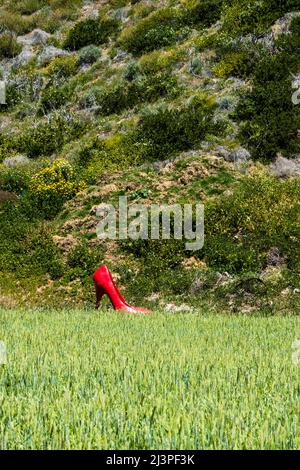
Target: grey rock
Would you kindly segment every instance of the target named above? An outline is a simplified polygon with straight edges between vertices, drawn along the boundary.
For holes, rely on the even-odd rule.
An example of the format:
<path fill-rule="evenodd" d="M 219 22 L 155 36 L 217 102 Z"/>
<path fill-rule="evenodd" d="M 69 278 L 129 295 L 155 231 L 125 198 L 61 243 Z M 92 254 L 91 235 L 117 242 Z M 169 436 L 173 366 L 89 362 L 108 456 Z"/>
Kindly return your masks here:
<path fill-rule="evenodd" d="M 196 278 L 195 278 L 190 288 L 190 293 L 194 295 L 202 291 L 204 287 L 204 283 L 202 279 Z"/>
<path fill-rule="evenodd" d="M 215 152 L 218 157 L 223 158 L 228 161 L 230 160 L 230 152 L 226 147 L 222 146 L 218 146 Z"/>
<path fill-rule="evenodd" d="M 97 9 L 93 9 L 93 11 L 92 9 L 88 15 L 89 18 L 98 18 L 99 16 L 99 11 Z"/>
<path fill-rule="evenodd" d="M 51 36 L 50 34 L 40 29 L 35 29 L 30 33 L 26 35 L 17 37 L 17 41 L 21 44 L 29 46 L 38 45 L 45 45 L 48 41 Z"/>
<path fill-rule="evenodd" d="M 300 176 L 300 160 L 298 159 L 288 159 L 279 154 L 276 159 L 275 162 L 270 165 L 270 169 L 273 174 L 278 177 L 283 178 L 285 177 Z"/>
<path fill-rule="evenodd" d="M 267 255 L 267 266 L 273 266 L 277 267 L 282 266 L 285 264 L 286 259 L 283 255 L 282 257 L 280 250 L 276 247 L 271 247 L 268 252 Z"/>
<path fill-rule="evenodd" d="M 121 61 L 127 57 L 128 57 L 128 54 L 124 51 L 120 51 L 122 50 L 118 51 L 116 55 L 113 59 L 113 62 L 116 62 Z"/>
<path fill-rule="evenodd" d="M 32 49 L 25 47 L 22 51 L 18 56 L 14 58 L 12 62 L 12 66 L 13 68 L 17 68 L 25 66 L 33 60 L 36 56 L 36 55 Z"/>
<path fill-rule="evenodd" d="M 295 88 L 296 89 L 300 87 L 300 75 L 296 76 L 293 76 L 292 88 Z"/>
<path fill-rule="evenodd" d="M 185 304 L 180 304 L 182 305 L 177 306 L 174 304 L 170 303 L 165 305 L 165 310 L 169 312 L 176 312 L 174 313 L 183 312 L 188 312 L 192 310 L 193 309 L 189 306 Z"/>
<path fill-rule="evenodd" d="M 70 55 L 70 53 L 62 49 L 57 48 L 53 46 L 46 46 L 41 53 L 38 58 L 38 63 L 40 66 L 48 64 L 51 60 L 58 57 L 62 57 Z"/>
<path fill-rule="evenodd" d="M 30 161 L 30 160 L 27 156 L 23 155 L 16 155 L 18 156 L 10 157 L 6 158 L 3 162 L 3 165 L 8 168 L 11 168 L 16 166 L 28 164 Z"/>
<path fill-rule="evenodd" d="M 251 155 L 249 151 L 247 149 L 240 147 L 242 148 L 239 148 L 230 153 L 230 155 L 228 161 L 237 162 L 243 162 L 251 159 Z"/>
<path fill-rule="evenodd" d="M 123 21 L 127 19 L 130 8 L 126 7 L 122 7 L 122 8 L 117 9 L 112 12 L 113 17 L 118 20 Z"/>
<path fill-rule="evenodd" d="M 219 273 L 218 271 L 216 274 L 216 286 L 225 284 L 233 280 L 233 277 L 227 272 Z"/>
<path fill-rule="evenodd" d="M 217 146 L 217 147 L 214 152 L 218 157 L 224 158 L 227 162 L 241 163 L 245 162 L 251 159 L 251 155 L 249 151 L 246 149 L 241 147 L 233 150 L 231 150 L 223 146 Z"/>
<path fill-rule="evenodd" d="M 290 27 L 293 19 L 300 16 L 300 12 L 289 12 L 282 17 L 277 20 L 271 28 L 272 32 L 273 35 L 275 39 L 280 35 L 282 34 L 286 34 L 290 31 Z"/>

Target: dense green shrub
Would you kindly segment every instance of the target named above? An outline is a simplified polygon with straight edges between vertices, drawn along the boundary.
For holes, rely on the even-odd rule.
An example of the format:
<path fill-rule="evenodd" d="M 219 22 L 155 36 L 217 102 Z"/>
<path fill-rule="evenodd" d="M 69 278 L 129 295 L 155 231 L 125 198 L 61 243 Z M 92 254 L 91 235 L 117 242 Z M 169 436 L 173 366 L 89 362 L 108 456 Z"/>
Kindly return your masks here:
<path fill-rule="evenodd" d="M 266 53 L 265 49 L 261 46 L 258 46 L 251 43 L 241 43 L 238 41 L 235 43 L 225 48 L 224 46 L 219 48 L 218 53 L 222 57 L 221 61 L 214 66 L 214 73 L 221 78 L 228 78 L 231 76 L 235 76 L 244 79 L 249 79 L 258 63 Z"/>
<path fill-rule="evenodd" d="M 20 53 L 22 49 L 21 45 L 17 42 L 16 38 L 13 34 L 9 32 L 4 32 L 6 33 L 0 34 L 0 60 L 4 58 L 10 58 L 14 57 Z"/>
<path fill-rule="evenodd" d="M 25 16 L 1 9 L 0 22 L 0 30 L 6 30 L 11 31 L 18 35 L 29 33 L 36 26 L 35 21 L 33 21 L 32 17 Z"/>
<path fill-rule="evenodd" d="M 34 171 L 30 165 L 23 165 L 19 166 L 17 165 L 13 167 L 9 168 L 2 166 L 0 168 L 0 189 L 3 190 L 12 192 L 20 194 L 28 188 L 29 182 L 33 172 Z"/>
<path fill-rule="evenodd" d="M 85 241 L 83 241 L 74 247 L 69 254 L 67 263 L 68 265 L 68 271 L 65 277 L 68 280 L 72 280 L 76 278 L 82 278 L 80 279 L 90 278 L 95 271 L 100 265 L 103 258 L 103 254 L 101 250 L 97 253 L 91 249 Z"/>
<path fill-rule="evenodd" d="M 154 101 L 161 97 L 168 95 L 175 97 L 179 90 L 176 77 L 166 73 L 160 73 L 152 75 L 135 75 L 134 79 L 129 80 L 130 76 L 127 69 L 125 74 L 126 80 L 117 81 L 108 87 L 104 87 L 95 86 L 87 91 L 82 100 L 83 107 L 92 107 L 97 106 L 99 114 L 106 115 L 122 112 L 122 110 L 131 108 L 140 103 Z"/>
<path fill-rule="evenodd" d="M 75 56 L 69 55 L 70 56 L 65 56 L 54 58 L 47 67 L 45 71 L 46 75 L 57 78 L 67 78 L 71 77 L 76 74 L 77 68 L 77 60 Z"/>
<path fill-rule="evenodd" d="M 33 175 L 29 183 L 29 190 L 32 202 L 38 209 L 43 216 L 48 218 L 56 215 L 62 207 L 65 201 L 72 198 L 77 193 L 81 187 L 77 180 L 73 167 L 64 159 L 58 159 L 50 166 L 45 168 Z"/>
<path fill-rule="evenodd" d="M 101 51 L 98 46 L 92 45 L 90 45 L 83 48 L 79 51 L 79 54 L 78 61 L 80 65 L 88 65 L 92 64 L 98 60 L 101 56 Z"/>
<path fill-rule="evenodd" d="M 30 105 L 34 103 L 38 98 L 41 91 L 43 87 L 43 79 L 41 74 L 30 71 L 23 71 L 15 77 L 13 77 L 6 82 L 6 104 L 4 107 L 2 104 L 3 109 L 8 110 L 14 107 L 15 105 L 20 104 L 26 105 L 29 110 Z"/>
<path fill-rule="evenodd" d="M 6 207 L 2 208 L 2 212 L 0 220 L 0 229 L 1 233 L 0 242 L 0 271 L 14 273 L 17 278 L 26 278 L 33 275 L 38 276 L 48 273 L 54 279 L 62 275 L 63 271 L 63 267 L 59 257 L 59 253 L 52 240 L 48 230 L 43 225 L 39 226 L 36 221 L 31 219 L 36 215 L 32 210 L 30 216 L 26 215 L 21 204 L 9 203 Z"/>
<path fill-rule="evenodd" d="M 83 132 L 86 127 L 86 123 L 70 113 L 53 113 L 46 120 L 40 121 L 35 125 L 25 130 L 24 134 L 16 136 L 13 145 L 18 151 L 23 152 L 30 157 L 47 156 L 59 151 L 64 144 L 77 137 Z"/>
<path fill-rule="evenodd" d="M 205 223 L 205 242 L 201 255 L 205 257 L 211 267 L 221 270 L 239 273 L 248 271 L 257 272 L 265 266 L 267 254 L 270 248 L 277 247 L 287 259 L 288 267 L 293 270 L 300 272 L 300 244 L 299 240 L 300 220 L 299 200 L 300 194 L 300 182 L 296 180 L 281 181 L 271 177 L 245 177 L 233 194 L 209 204 L 206 208 Z"/>
<path fill-rule="evenodd" d="M 117 20 L 105 17 L 100 18 L 91 18 L 83 20 L 75 24 L 75 25 L 69 32 L 64 44 L 64 48 L 71 50 L 77 50 L 89 45 L 93 44 L 98 45 L 104 43 L 108 38 L 112 36 L 118 31 L 119 27 L 119 23 Z"/>
<path fill-rule="evenodd" d="M 192 97 L 181 107 L 172 107 L 165 104 L 160 104 L 145 108 L 142 112 L 137 128 L 133 133 L 132 139 L 142 144 L 144 151 L 144 155 L 146 159 L 164 159 L 174 152 L 186 150 L 193 148 L 201 142 L 207 133 L 218 131 L 217 127 L 212 122 L 213 113 L 216 106 L 214 99 L 199 94 Z"/>
<path fill-rule="evenodd" d="M 123 31 L 119 38 L 120 45 L 129 51 L 135 54 L 138 54 L 170 45 L 174 43 L 186 35 L 187 31 L 184 27 L 184 23 L 181 10 L 177 8 L 161 8 L 151 13 L 145 18 L 141 20 L 135 25 L 128 28 Z"/>
<path fill-rule="evenodd" d="M 245 35 L 249 33 L 259 34 L 264 32 L 279 18 L 285 15 L 286 13 L 299 10 L 299 0 L 263 0 L 258 2 L 257 0 L 232 0 L 226 9 L 226 13 L 224 16 L 224 28 L 231 36 L 241 35 Z"/>
<path fill-rule="evenodd" d="M 137 277 L 127 279 L 128 288 L 134 295 L 143 296 L 153 292 L 161 292 L 175 294 L 180 294 L 191 285 L 191 279 L 188 273 L 183 269 L 181 264 L 185 255 L 184 242 L 179 240 L 170 239 L 171 240 L 129 240 L 121 243 L 121 249 L 127 253 L 131 253 L 139 260 L 140 270 Z"/>
<path fill-rule="evenodd" d="M 59 80 L 51 80 L 46 87 L 42 90 L 39 106 L 39 113 L 46 114 L 63 106 L 70 103 L 71 98 L 73 94 L 74 88 L 71 83 L 68 82 L 61 84 Z"/>
<path fill-rule="evenodd" d="M 209 27 L 218 20 L 220 19 L 222 8 L 225 0 L 187 0 L 183 2 L 186 9 L 185 14 L 185 18 L 187 22 L 193 25 L 197 25 L 198 24 L 205 27 Z"/>
<path fill-rule="evenodd" d="M 292 99 L 292 73 L 297 74 L 300 67 L 300 19 L 296 18 L 293 22 L 290 34 L 282 37 L 277 41 L 278 50 L 277 54 L 269 54 L 259 61 L 254 71 L 254 79 L 252 89 L 243 95 L 237 108 L 237 117 L 241 124 L 241 139 L 252 148 L 253 156 L 268 159 L 273 158 L 277 152 L 292 153 L 299 151 L 299 138 L 298 133 L 300 118 L 300 107 L 293 104 Z"/>

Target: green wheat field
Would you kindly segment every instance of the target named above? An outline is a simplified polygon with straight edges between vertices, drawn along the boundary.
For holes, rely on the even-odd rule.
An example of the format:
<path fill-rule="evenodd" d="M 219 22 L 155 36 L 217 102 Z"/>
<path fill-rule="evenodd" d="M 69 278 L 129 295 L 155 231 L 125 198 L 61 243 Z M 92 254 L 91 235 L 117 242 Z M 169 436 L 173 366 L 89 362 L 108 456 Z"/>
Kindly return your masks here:
<path fill-rule="evenodd" d="M 156 313 L 149 315 L 128 316 L 114 312 L 27 310 L 12 311 L 0 309 L 0 340 L 6 343 L 8 363 L 0 366 L 0 449 L 7 449 L 258 449 L 300 449 L 300 367 L 292 362 L 292 342 L 300 338 L 300 319 L 294 316 L 276 317 L 206 315 L 200 312 L 184 314 Z"/>

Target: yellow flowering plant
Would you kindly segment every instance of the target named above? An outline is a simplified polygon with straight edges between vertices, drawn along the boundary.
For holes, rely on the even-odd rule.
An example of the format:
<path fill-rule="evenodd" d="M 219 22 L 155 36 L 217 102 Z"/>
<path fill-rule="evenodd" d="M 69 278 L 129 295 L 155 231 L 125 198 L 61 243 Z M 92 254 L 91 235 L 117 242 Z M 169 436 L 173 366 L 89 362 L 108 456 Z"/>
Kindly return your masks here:
<path fill-rule="evenodd" d="M 54 161 L 52 165 L 41 170 L 32 177 L 28 187 L 31 195 L 39 207 L 48 217 L 56 214 L 61 208 L 64 202 L 74 197 L 76 193 L 83 189 L 84 182 L 77 181 L 73 166 L 68 161 L 62 158 L 59 158 Z"/>

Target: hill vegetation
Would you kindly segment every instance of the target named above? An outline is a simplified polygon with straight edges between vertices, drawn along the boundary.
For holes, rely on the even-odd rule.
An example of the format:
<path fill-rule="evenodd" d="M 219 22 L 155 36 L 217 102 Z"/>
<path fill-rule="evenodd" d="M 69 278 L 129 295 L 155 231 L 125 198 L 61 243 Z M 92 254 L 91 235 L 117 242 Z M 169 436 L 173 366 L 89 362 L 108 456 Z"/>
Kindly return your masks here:
<path fill-rule="evenodd" d="M 299 311 L 300 265 L 300 156 L 299 140 L 300 106 L 292 98 L 300 84 L 300 1 L 190 0 L 135 1 L 117 0 L 84 1 L 0 0 L 0 78 L 6 83 L 6 103 L 0 106 L 0 305 L 15 307 L 21 305 L 93 305 L 93 294 L 90 275 L 100 263 L 107 262 L 130 298 L 162 306 L 171 299 L 192 306 L 204 302 L 218 302 L 225 310 L 250 312 L 258 309 L 267 313 Z M 101 203 L 115 203 L 125 194 L 132 203 L 205 203 L 205 243 L 201 250 L 189 253 L 179 241 L 102 241 L 97 239 L 95 207 Z"/>

